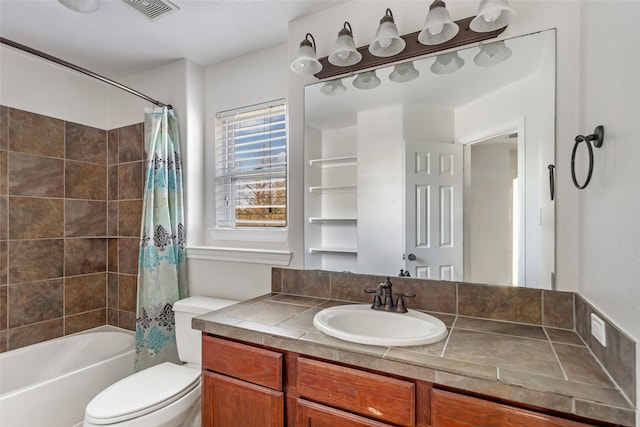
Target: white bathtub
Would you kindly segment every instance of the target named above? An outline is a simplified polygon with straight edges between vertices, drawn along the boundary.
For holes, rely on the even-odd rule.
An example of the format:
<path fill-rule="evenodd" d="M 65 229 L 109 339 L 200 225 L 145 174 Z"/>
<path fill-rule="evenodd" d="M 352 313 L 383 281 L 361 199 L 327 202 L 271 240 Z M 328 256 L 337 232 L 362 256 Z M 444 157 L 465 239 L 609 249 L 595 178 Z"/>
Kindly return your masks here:
<path fill-rule="evenodd" d="M 77 334 L 71 335 L 21 348 L 0 354 L 0 427 L 69 427 L 83 423 L 85 406 L 92 398 L 109 385 L 133 373 L 135 349 L 135 333 L 111 326 L 103 326 Z"/>

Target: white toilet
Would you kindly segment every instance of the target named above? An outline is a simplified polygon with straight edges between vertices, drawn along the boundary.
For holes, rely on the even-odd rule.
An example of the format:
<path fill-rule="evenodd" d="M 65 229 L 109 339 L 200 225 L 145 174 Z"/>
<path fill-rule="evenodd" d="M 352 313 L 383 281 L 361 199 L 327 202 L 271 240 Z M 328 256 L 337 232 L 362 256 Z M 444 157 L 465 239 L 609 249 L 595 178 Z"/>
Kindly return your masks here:
<path fill-rule="evenodd" d="M 181 365 L 165 362 L 136 373 L 117 382 L 105 389 L 89 402 L 85 412 L 84 426 L 106 426 L 167 427 L 200 425 L 201 363 L 201 331 L 191 329 L 191 321 L 193 317 L 237 303 L 237 301 L 200 297 L 190 297 L 176 302 L 173 307 L 174 313 L 178 353 L 181 360 L 188 363 Z"/>

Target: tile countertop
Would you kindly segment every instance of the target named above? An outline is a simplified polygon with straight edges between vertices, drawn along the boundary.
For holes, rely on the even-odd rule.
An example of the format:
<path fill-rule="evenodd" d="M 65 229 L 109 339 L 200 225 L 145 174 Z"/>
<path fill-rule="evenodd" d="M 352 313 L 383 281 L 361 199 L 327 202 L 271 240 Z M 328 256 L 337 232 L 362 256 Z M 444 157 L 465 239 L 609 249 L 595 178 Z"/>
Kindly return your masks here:
<path fill-rule="evenodd" d="M 441 319 L 450 330 L 447 338 L 435 344 L 406 347 L 383 347 L 350 343 L 323 334 L 313 326 L 313 318 L 318 311 L 331 306 L 353 303 L 312 297 L 272 293 L 197 317 L 193 321 L 193 327 L 208 333 L 266 346 L 403 376 L 544 408 L 627 426 L 633 426 L 635 421 L 635 409 L 601 366 L 582 340 L 574 331 L 531 325 L 435 313 L 428 313 Z"/>

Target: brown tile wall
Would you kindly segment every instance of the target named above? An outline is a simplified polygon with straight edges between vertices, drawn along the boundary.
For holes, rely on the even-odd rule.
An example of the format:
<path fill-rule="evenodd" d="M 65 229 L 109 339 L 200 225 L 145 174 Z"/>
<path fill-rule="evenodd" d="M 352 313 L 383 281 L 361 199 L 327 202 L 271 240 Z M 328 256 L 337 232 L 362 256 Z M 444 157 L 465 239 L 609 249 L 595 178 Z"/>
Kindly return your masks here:
<path fill-rule="evenodd" d="M 141 223 L 144 174 L 144 144 L 143 123 L 108 131 L 108 140 L 107 178 L 108 186 L 107 227 L 109 239 L 107 247 L 108 255 L 107 271 L 108 271 L 107 323 L 128 329 L 135 330 L 137 291 L 138 250 Z"/>
<path fill-rule="evenodd" d="M 394 285 L 394 291 L 413 292 L 417 297 L 405 300 L 409 307 L 432 312 L 537 325 L 553 328 L 559 334 L 566 330 L 577 332 L 600 362 L 631 400 L 635 401 L 636 382 L 635 361 L 636 344 L 577 293 L 465 283 L 445 282 L 398 277 L 391 280 Z M 374 288 L 386 278 L 381 276 L 312 270 L 300 270 L 272 268 L 272 292 L 318 297 L 365 303 L 373 301 L 371 295 L 363 292 L 363 288 Z M 606 323 L 607 346 L 603 347 L 590 333 L 590 313 L 598 314 Z"/>
<path fill-rule="evenodd" d="M 0 105 L 0 352 L 83 330 L 108 323 L 131 329 L 135 328 L 137 249 L 142 204 L 143 158 L 144 149 L 142 124 L 107 131 Z"/>

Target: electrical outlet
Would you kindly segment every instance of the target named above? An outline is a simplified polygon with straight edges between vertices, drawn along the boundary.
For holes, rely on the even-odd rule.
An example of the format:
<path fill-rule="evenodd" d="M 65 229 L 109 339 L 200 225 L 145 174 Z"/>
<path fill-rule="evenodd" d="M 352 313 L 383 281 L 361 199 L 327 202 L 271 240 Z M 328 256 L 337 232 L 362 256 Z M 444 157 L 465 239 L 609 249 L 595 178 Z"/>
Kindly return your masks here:
<path fill-rule="evenodd" d="M 591 334 L 606 348 L 606 333 L 605 324 L 603 320 L 596 315 L 597 314 L 591 313 Z"/>

